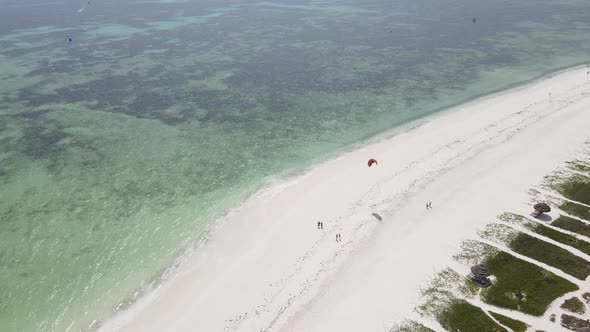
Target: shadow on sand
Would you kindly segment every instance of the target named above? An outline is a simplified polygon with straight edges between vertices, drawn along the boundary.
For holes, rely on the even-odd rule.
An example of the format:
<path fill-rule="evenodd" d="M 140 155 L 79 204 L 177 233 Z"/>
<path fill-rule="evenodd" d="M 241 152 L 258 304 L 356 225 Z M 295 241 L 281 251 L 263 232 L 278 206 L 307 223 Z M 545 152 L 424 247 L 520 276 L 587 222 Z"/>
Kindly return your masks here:
<path fill-rule="evenodd" d="M 553 220 L 551 216 L 547 214 L 542 214 L 534 218 L 540 221 L 547 222 L 551 222 Z"/>

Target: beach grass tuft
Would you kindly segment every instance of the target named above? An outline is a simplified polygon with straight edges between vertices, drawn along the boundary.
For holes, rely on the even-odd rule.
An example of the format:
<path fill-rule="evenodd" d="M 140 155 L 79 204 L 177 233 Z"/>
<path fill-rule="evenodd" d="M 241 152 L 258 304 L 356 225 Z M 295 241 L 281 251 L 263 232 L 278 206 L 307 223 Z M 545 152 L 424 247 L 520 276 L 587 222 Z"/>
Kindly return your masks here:
<path fill-rule="evenodd" d="M 402 324 L 394 326 L 389 332 L 434 332 L 432 329 L 428 328 L 421 324 L 417 322 L 413 321 L 406 321 L 402 323 Z"/>
<path fill-rule="evenodd" d="M 569 168 L 580 172 L 587 173 L 590 175 L 590 164 L 580 160 L 576 160 L 574 161 L 568 162 L 567 164 Z"/>
<path fill-rule="evenodd" d="M 515 332 L 525 332 L 528 328 L 530 326 L 523 322 L 494 312 L 490 312 L 490 313 L 497 321 L 513 330 Z"/>
<path fill-rule="evenodd" d="M 563 304 L 559 307 L 561 308 L 569 311 L 575 313 L 581 314 L 585 314 L 586 310 L 584 303 L 577 297 L 572 297 L 572 298 L 565 300 Z"/>
<path fill-rule="evenodd" d="M 561 317 L 561 325 L 571 330 L 576 331 L 580 330 L 582 328 L 589 328 L 590 326 L 590 322 L 587 320 L 583 320 L 573 316 L 565 314 L 564 313 Z"/>

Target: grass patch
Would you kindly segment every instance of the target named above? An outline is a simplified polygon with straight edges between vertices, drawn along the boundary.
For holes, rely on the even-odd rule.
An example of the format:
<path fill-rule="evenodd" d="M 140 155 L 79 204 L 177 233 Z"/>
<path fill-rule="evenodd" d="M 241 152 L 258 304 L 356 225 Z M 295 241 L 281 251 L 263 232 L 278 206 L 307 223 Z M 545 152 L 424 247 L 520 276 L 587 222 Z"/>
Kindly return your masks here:
<path fill-rule="evenodd" d="M 564 216 L 560 216 L 558 219 L 551 223 L 552 226 L 558 227 L 588 237 L 590 237 L 590 225 L 575 219 Z"/>
<path fill-rule="evenodd" d="M 571 215 L 590 221 L 590 209 L 582 205 L 570 202 L 566 202 L 560 206 L 560 209 L 566 212 Z"/>
<path fill-rule="evenodd" d="M 436 332 L 429 328 L 428 328 L 421 324 L 417 322 L 413 321 L 407 321 L 402 324 L 397 326 L 395 326 L 388 332 Z"/>
<path fill-rule="evenodd" d="M 507 330 L 500 326 L 493 320 L 481 309 L 462 300 L 456 300 L 445 310 L 442 313 L 439 318 L 439 322 L 443 327 L 449 331 L 474 332 L 507 332 Z"/>
<path fill-rule="evenodd" d="M 558 191 L 565 197 L 569 199 L 589 205 L 590 205 L 590 181 L 585 180 L 580 176 L 574 176 L 576 177 L 571 177 L 562 183 L 557 186 Z"/>
<path fill-rule="evenodd" d="M 515 332 L 524 332 L 528 329 L 528 325 L 523 322 L 511 318 L 497 313 L 491 312 L 490 313 L 491 315 L 502 324 L 510 328 Z"/>
<path fill-rule="evenodd" d="M 578 298 L 576 297 L 572 297 L 572 298 L 565 300 L 563 304 L 560 307 L 571 312 L 580 314 L 584 314 L 586 310 L 584 303 Z"/>
<path fill-rule="evenodd" d="M 585 280 L 590 273 L 590 263 L 562 248 L 523 233 L 520 233 L 514 240 L 510 242 L 509 247 L 516 252 L 523 255 L 557 268 L 581 280 Z"/>
<path fill-rule="evenodd" d="M 543 315 L 550 303 L 567 293 L 579 289 L 576 285 L 567 280 L 552 273 L 534 264 L 524 261 L 504 252 L 500 252 L 495 255 L 491 256 L 486 259 L 484 264 L 489 268 L 492 274 L 496 276 L 497 280 L 488 288 L 482 291 L 482 299 L 487 303 L 504 308 L 521 311 L 530 315 L 539 316 Z"/>
<path fill-rule="evenodd" d="M 561 232 L 540 224 L 536 224 L 531 230 L 535 233 L 579 250 L 584 253 L 590 255 L 590 243 L 579 239 L 574 236 L 567 234 Z"/>
<path fill-rule="evenodd" d="M 576 170 L 580 172 L 584 172 L 590 174 L 590 166 L 587 164 L 583 162 L 579 161 L 575 161 L 573 162 L 569 162 L 567 163 L 571 169 Z"/>
<path fill-rule="evenodd" d="M 565 314 L 564 313 L 561 317 L 561 325 L 571 330 L 576 331 L 577 331 L 582 328 L 586 327 L 590 327 L 590 322 Z"/>

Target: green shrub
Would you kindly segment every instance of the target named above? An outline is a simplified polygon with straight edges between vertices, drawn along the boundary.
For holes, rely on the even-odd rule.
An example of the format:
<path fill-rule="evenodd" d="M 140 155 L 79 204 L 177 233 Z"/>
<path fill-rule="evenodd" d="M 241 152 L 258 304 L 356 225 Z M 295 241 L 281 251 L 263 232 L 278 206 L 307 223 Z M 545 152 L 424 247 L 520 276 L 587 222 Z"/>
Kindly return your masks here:
<path fill-rule="evenodd" d="M 578 298 L 576 297 L 572 297 L 572 298 L 565 300 L 563 304 L 560 307 L 571 312 L 580 314 L 584 314 L 586 310 L 584 303 Z"/>
<path fill-rule="evenodd" d="M 589 327 L 590 327 L 590 322 L 566 314 L 561 315 L 561 325 L 571 330 L 576 331 L 577 331 L 582 328 Z"/>

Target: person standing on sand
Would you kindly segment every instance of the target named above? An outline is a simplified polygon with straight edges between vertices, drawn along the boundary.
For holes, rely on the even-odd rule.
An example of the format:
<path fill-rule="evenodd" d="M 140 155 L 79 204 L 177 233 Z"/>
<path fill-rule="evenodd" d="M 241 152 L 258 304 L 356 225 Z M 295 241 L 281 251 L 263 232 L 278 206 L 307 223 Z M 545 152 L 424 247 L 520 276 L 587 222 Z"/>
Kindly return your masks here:
<path fill-rule="evenodd" d="M 323 222 L 320 222 L 320 229 L 324 230 L 323 229 Z"/>
<path fill-rule="evenodd" d="M 317 228 L 320 229 L 321 229 L 321 223 L 319 220 L 317 223 Z"/>

